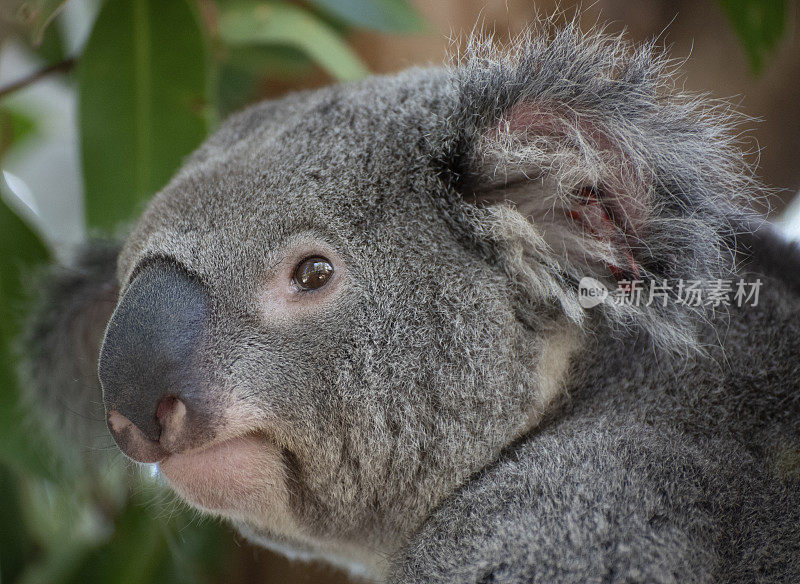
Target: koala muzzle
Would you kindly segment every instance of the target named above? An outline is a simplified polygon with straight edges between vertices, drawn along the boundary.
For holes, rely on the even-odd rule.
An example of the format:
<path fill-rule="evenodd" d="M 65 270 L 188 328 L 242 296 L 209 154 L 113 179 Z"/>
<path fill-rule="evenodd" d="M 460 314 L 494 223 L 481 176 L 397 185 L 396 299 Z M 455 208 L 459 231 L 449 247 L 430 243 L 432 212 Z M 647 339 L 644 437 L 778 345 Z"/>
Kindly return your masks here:
<path fill-rule="evenodd" d="M 182 270 L 164 261 L 148 265 L 137 275 L 121 299 L 108 325 L 100 354 L 99 373 L 109 429 L 116 442 L 126 455 L 140 462 L 157 462 L 172 453 L 190 449 L 211 439 L 205 380 L 199 365 L 199 350 L 207 324 L 209 308 L 209 296 L 203 284 Z"/>

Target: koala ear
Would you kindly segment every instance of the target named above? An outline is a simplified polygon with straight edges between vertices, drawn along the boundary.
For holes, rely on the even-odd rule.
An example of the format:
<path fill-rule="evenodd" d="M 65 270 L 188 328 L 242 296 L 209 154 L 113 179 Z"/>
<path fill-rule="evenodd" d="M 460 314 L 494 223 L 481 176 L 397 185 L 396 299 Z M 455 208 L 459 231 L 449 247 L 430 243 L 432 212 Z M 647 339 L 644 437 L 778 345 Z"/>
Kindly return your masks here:
<path fill-rule="evenodd" d="M 524 100 L 506 109 L 492 124 L 477 133 L 470 163 L 470 171 L 461 191 L 467 201 L 484 206 L 502 204 L 511 205 L 532 224 L 552 251 L 570 271 L 599 278 L 610 277 L 618 281 L 641 278 L 643 270 L 635 252 L 643 240 L 652 206 L 651 177 L 638 170 L 622 147 L 606 133 L 598 121 L 564 106 Z"/>
<path fill-rule="evenodd" d="M 743 159 L 737 136 L 738 115 L 720 105 L 709 107 L 678 90 L 667 61 L 651 47 L 632 48 L 619 38 L 596 32 L 582 33 L 576 21 L 556 30 L 536 31 L 501 53 L 489 41 L 474 40 L 463 63 L 453 68 L 454 107 L 443 121 L 444 140 L 436 159 L 442 177 L 451 187 L 453 218 L 479 246 L 501 261 L 530 308 L 518 311 L 536 319 L 536 306 L 557 305 L 573 322 L 585 322 L 586 312 L 578 298 L 579 281 L 588 276 L 611 288 L 630 289 L 626 282 L 634 280 L 674 284 L 681 279 L 711 282 L 732 274 L 735 236 L 755 217 L 749 206 L 760 188 Z M 704 314 L 673 301 L 666 306 L 606 302 L 596 310 L 615 326 L 643 325 L 657 343 L 679 348 L 694 344 L 693 324 Z"/>

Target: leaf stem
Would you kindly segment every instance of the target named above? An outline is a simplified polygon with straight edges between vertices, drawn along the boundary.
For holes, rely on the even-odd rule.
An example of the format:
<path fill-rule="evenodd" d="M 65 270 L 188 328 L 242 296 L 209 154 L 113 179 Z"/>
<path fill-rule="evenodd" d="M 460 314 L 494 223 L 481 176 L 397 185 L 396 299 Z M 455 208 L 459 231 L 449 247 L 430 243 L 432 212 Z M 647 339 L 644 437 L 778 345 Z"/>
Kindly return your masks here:
<path fill-rule="evenodd" d="M 1 99 L 12 93 L 24 88 L 54 73 L 67 72 L 73 69 L 77 62 L 77 57 L 71 57 L 48 66 L 4 87 L 0 88 L 0 99 Z"/>

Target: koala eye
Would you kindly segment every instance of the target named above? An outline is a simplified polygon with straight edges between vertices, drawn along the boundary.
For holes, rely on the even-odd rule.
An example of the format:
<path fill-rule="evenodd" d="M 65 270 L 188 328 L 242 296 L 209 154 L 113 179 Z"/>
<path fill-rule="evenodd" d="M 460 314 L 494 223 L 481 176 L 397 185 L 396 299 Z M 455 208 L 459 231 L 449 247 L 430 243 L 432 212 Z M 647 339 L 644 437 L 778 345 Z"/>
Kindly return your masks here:
<path fill-rule="evenodd" d="M 310 257 L 300 262 L 296 268 L 293 275 L 293 282 L 302 290 L 313 290 L 318 289 L 325 285 L 330 279 L 334 271 L 332 264 L 325 257 Z"/>

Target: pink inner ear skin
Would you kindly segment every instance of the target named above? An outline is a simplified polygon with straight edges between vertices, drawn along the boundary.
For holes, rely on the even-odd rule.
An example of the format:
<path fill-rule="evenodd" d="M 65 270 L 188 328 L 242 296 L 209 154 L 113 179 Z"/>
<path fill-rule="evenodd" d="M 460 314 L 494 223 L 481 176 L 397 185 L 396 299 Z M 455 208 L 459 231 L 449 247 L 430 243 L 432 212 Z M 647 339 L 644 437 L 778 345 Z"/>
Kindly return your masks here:
<path fill-rule="evenodd" d="M 589 145 L 604 162 L 602 186 L 584 186 L 576 195 L 576 201 L 568 210 L 568 215 L 594 236 L 609 242 L 622 260 L 620 265 L 607 264 L 610 271 L 617 280 L 640 276 L 641 270 L 633 256 L 631 242 L 639 239 L 646 229 L 651 203 L 647 181 L 637 174 L 625 153 L 602 128 L 587 117 L 575 111 L 539 103 L 523 102 L 512 106 L 500 120 L 496 130 L 497 134 L 509 133 L 524 142 L 545 139 L 550 139 L 562 145 L 574 145 L 576 160 L 581 161 L 581 145 Z"/>
<path fill-rule="evenodd" d="M 564 137 L 568 134 L 569 123 L 555 111 L 530 103 L 524 102 L 515 105 L 508 109 L 500 121 L 499 132 L 508 131 L 513 134 L 527 134 L 534 136 Z M 577 116 L 575 122 L 577 123 Z"/>
<path fill-rule="evenodd" d="M 608 268 L 616 280 L 636 279 L 640 278 L 640 268 L 635 260 L 628 244 L 625 232 L 616 225 L 613 216 L 603 204 L 594 188 L 588 187 L 583 187 L 581 194 L 582 201 L 569 210 L 569 215 L 593 235 L 611 242 L 614 248 L 624 256 L 625 262 L 624 266 L 607 263 Z"/>

